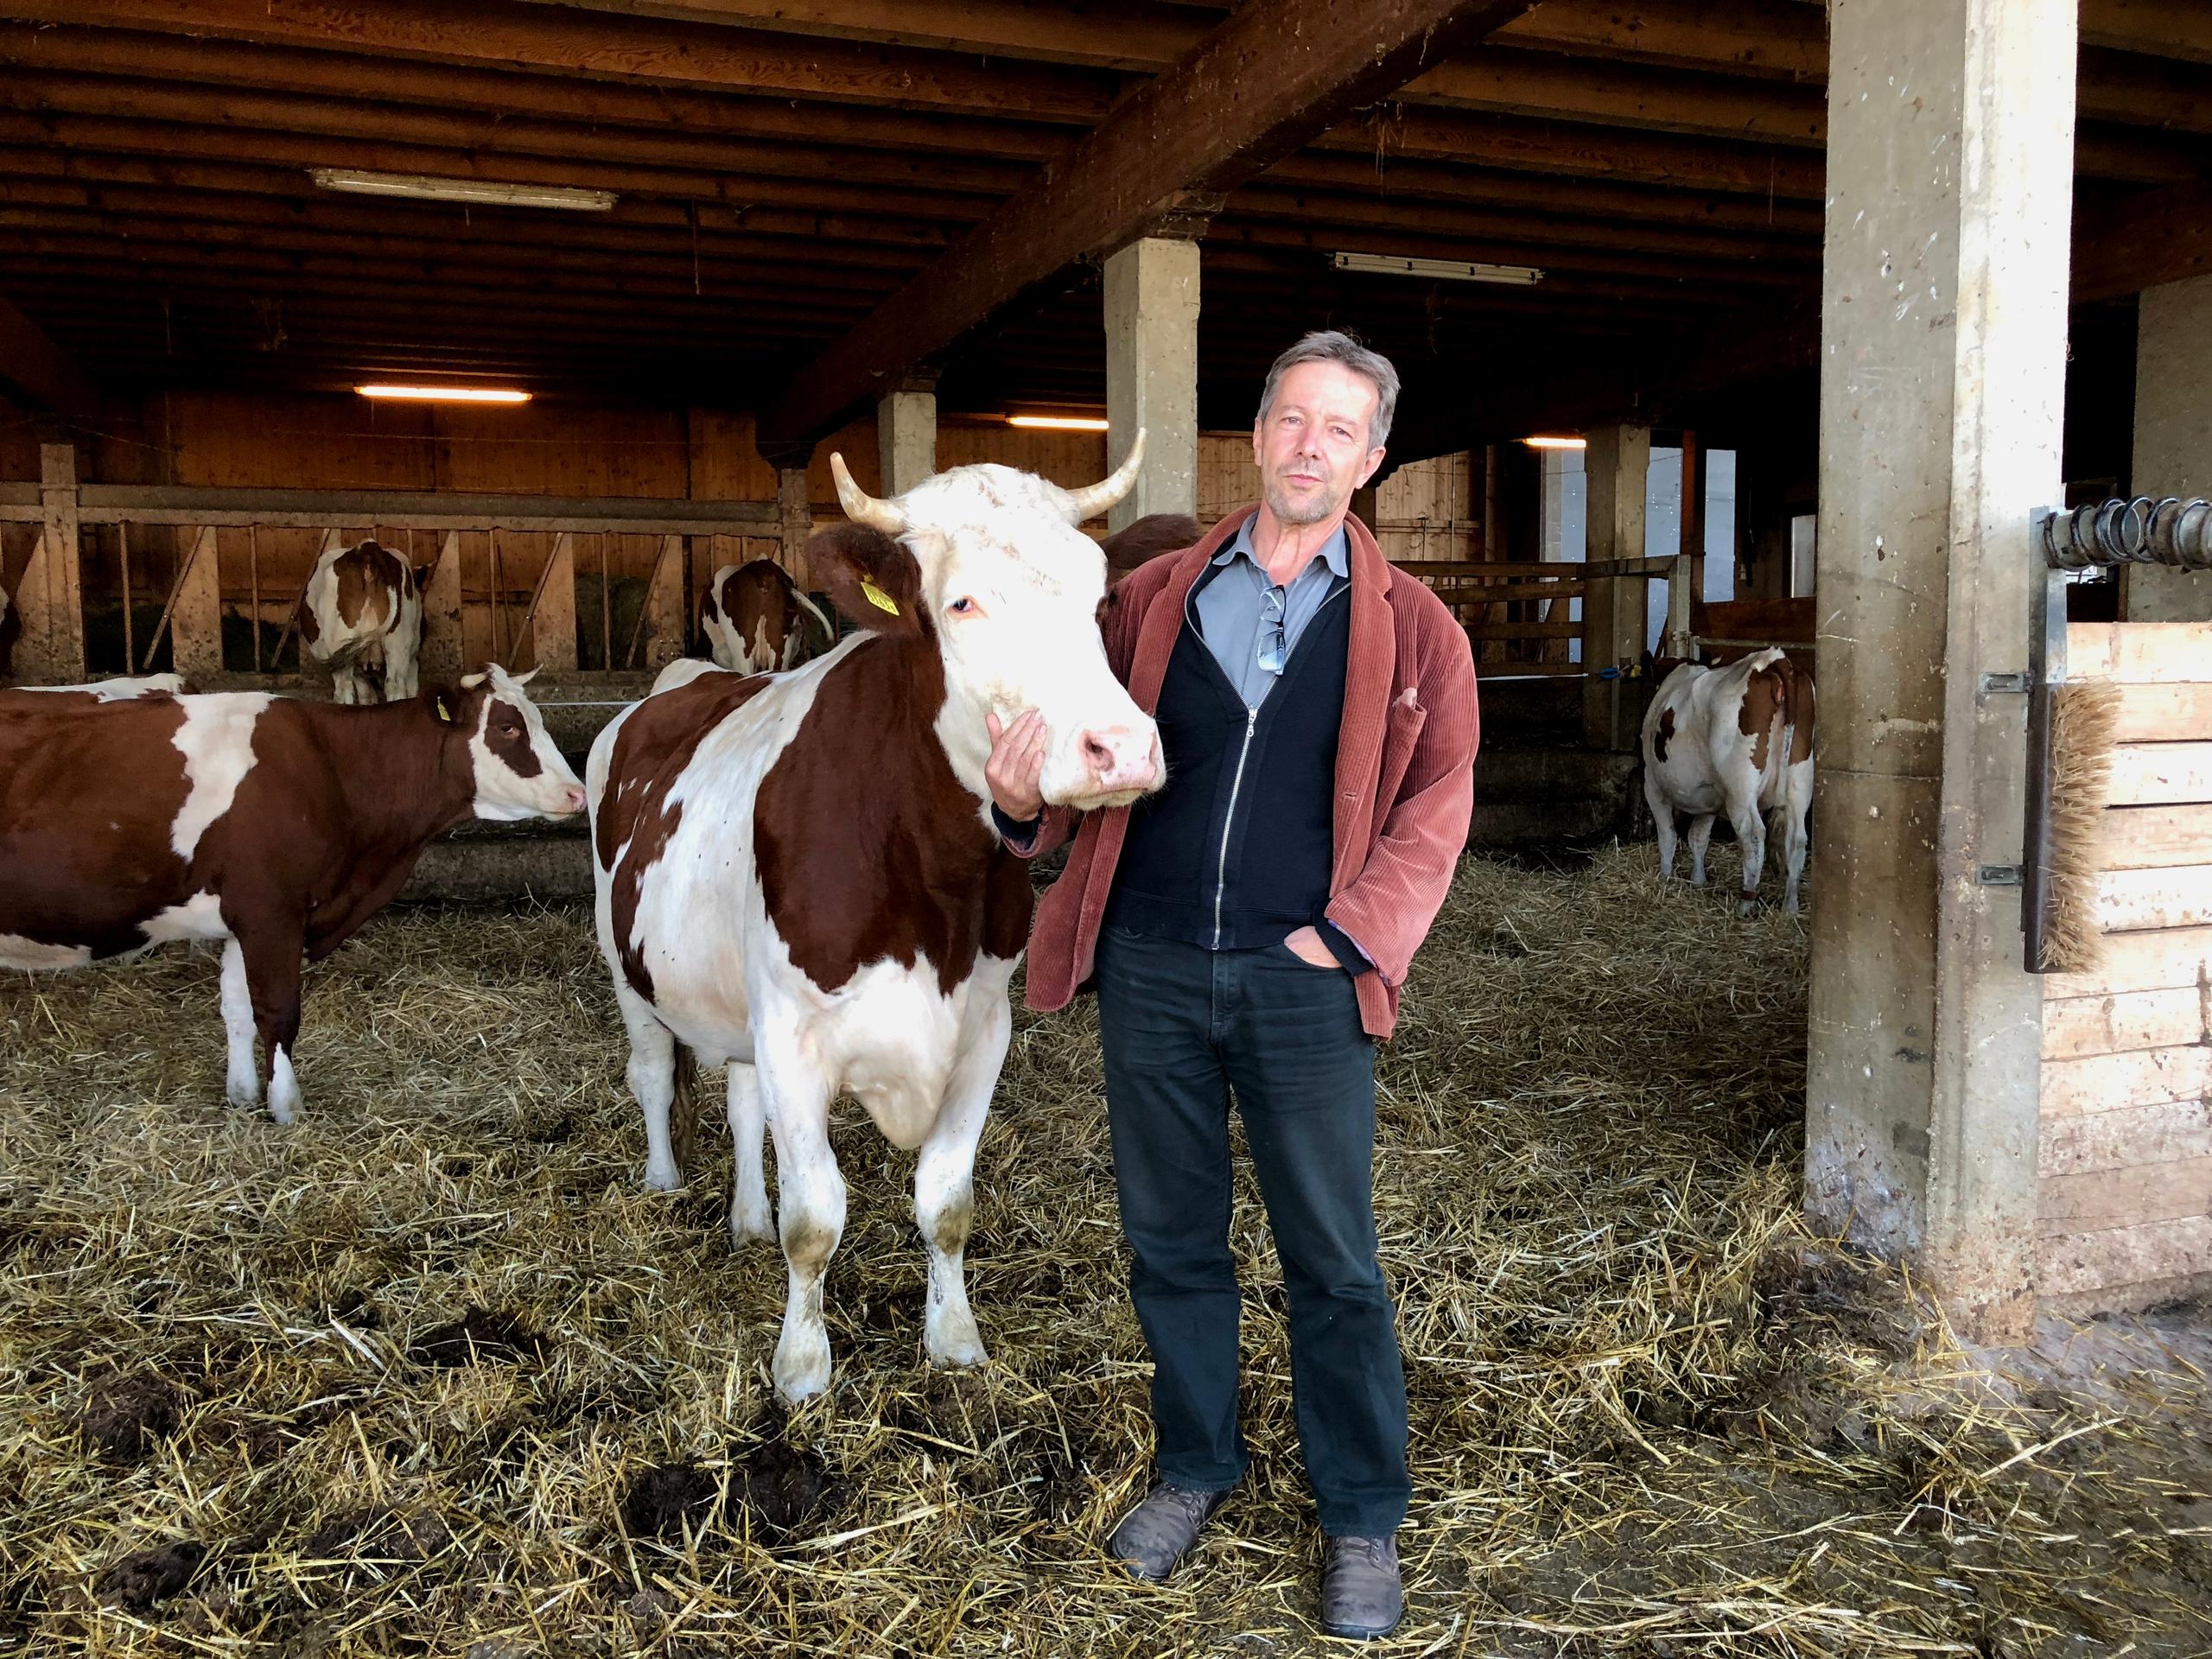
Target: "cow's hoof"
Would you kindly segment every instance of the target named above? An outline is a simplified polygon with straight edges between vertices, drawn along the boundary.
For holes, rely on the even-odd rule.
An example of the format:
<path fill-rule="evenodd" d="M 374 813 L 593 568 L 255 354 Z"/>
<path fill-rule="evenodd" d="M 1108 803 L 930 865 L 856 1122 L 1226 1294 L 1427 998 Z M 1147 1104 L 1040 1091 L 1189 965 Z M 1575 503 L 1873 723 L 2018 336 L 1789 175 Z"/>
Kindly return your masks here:
<path fill-rule="evenodd" d="M 645 1187 L 652 1192 L 666 1193 L 679 1190 L 683 1185 L 681 1172 L 672 1163 L 665 1167 L 657 1167 L 649 1163 L 644 1179 Z"/>
<path fill-rule="evenodd" d="M 963 1369 L 978 1367 L 987 1363 L 989 1357 L 971 1316 L 964 1316 L 939 1322 L 934 1319 L 926 1322 L 925 1349 L 931 1362 L 941 1366 Z"/>
<path fill-rule="evenodd" d="M 779 1236 L 772 1214 L 764 1198 L 756 1211 L 746 1205 L 734 1205 L 730 1217 L 730 1230 L 734 1246 L 741 1249 L 752 1242 L 775 1243 Z"/>
<path fill-rule="evenodd" d="M 272 1094 L 268 1103 L 269 1116 L 275 1123 L 281 1126 L 290 1126 L 296 1120 L 296 1111 Z"/>
<path fill-rule="evenodd" d="M 253 1109 L 261 1106 L 261 1093 L 258 1078 L 249 1081 L 232 1080 L 226 1084 L 226 1098 L 231 1106 L 244 1109 Z"/>
<path fill-rule="evenodd" d="M 1755 898 L 1745 897 L 1739 901 L 1738 914 L 1740 919 L 1752 919 L 1758 913 L 1758 903 Z"/>
<path fill-rule="evenodd" d="M 772 1369 L 779 1395 L 790 1404 L 796 1405 L 826 1392 L 831 1377 L 831 1360 L 826 1329 L 801 1334 L 787 1330 L 779 1341 Z"/>

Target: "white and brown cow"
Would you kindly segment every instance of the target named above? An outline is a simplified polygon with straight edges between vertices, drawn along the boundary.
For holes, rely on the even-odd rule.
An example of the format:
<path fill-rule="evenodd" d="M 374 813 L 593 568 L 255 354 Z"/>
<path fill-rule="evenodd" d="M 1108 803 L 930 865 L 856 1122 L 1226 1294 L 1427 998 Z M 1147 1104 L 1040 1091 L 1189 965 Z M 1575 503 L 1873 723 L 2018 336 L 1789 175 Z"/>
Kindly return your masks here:
<path fill-rule="evenodd" d="M 292 1058 L 299 1020 L 302 960 L 322 959 L 392 899 L 429 840 L 465 817 L 510 820 L 580 811 L 584 794 L 516 677 L 495 667 L 404 702 L 361 709 L 257 693 L 146 696 L 104 703 L 12 696 L 0 708 L 0 967 L 35 971 L 85 966 L 178 939 L 224 940 L 220 1001 L 228 1039 L 227 1096 L 238 1106 L 256 1104 L 262 1091 L 254 1046 L 257 1031 L 267 1052 L 270 1113 L 287 1123 L 301 1104 Z"/>
<path fill-rule="evenodd" d="M 817 580 L 861 632 L 790 674 L 747 677 L 690 664 L 603 731 L 589 756 L 599 936 L 632 1042 L 627 1077 L 646 1117 L 649 1186 L 678 1184 L 669 1116 L 690 1058 L 729 1065 L 728 1108 L 736 1160 L 729 1224 L 737 1240 L 771 1236 L 761 1155 L 764 1123 L 775 1145 L 789 1299 L 772 1373 L 791 1402 L 825 1389 L 832 1369 L 822 1304 L 824 1272 L 844 1226 L 845 1189 L 827 1137 L 830 1102 L 849 1090 L 893 1145 L 918 1151 L 914 1205 L 931 1263 L 925 1344 L 933 1360 L 966 1365 L 986 1357 L 963 1287 L 974 1154 L 1010 1036 L 1008 985 L 1031 919 L 1030 876 L 988 827 L 987 717 L 1038 709 L 1049 733 L 1041 788 L 1047 800 L 1087 809 L 1128 803 L 1159 786 L 1162 767 L 1155 729 L 1109 671 L 1095 618 L 1106 586 L 1103 556 L 1075 526 L 1128 492 L 1141 454 L 1141 439 L 1120 472 L 1076 493 L 997 465 L 959 467 L 886 502 L 868 497 L 833 459 L 841 498 L 855 523 L 817 534 L 808 550 Z"/>
<path fill-rule="evenodd" d="M 714 662 L 721 668 L 748 674 L 791 669 L 828 648 L 836 639 L 836 626 L 780 566 L 768 559 L 755 559 L 741 566 L 723 565 L 714 573 L 702 601 L 701 622 Z"/>
<path fill-rule="evenodd" d="M 1667 676 L 1646 714 L 1640 736 L 1645 791 L 1657 831 L 1662 878 L 1672 875 L 1678 840 L 1675 814 L 1688 813 L 1694 884 L 1705 884 L 1707 852 L 1716 817 L 1726 814 L 1743 850 L 1742 912 L 1752 913 L 1769 847 L 1764 815 L 1779 812 L 1786 878 L 1784 910 L 1796 912 L 1814 780 L 1815 693 L 1812 676 L 1777 649 L 1769 648 L 1719 668 L 1683 663 Z"/>
<path fill-rule="evenodd" d="M 402 556 L 371 539 L 348 548 L 332 547 L 321 553 L 303 594 L 296 624 L 308 654 L 333 672 L 334 701 L 343 705 L 406 701 L 416 696 L 423 620 L 422 593 L 417 574 Z"/>

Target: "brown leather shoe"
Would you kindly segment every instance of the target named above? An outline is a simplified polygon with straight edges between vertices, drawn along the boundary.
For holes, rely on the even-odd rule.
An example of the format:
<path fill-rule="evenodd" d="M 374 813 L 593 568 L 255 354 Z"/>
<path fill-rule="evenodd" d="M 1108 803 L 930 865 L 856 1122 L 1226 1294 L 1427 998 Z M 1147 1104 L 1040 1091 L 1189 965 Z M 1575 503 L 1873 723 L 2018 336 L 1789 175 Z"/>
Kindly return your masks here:
<path fill-rule="evenodd" d="M 1388 1636 L 1398 1624 L 1405 1610 L 1402 1581 L 1395 1538 L 1331 1537 L 1323 1572 L 1320 1598 L 1320 1623 L 1327 1636 L 1359 1640 L 1374 1640 Z"/>
<path fill-rule="evenodd" d="M 1204 1524 L 1225 1499 L 1226 1492 L 1194 1490 L 1162 1479 L 1123 1518 L 1108 1539 L 1107 1551 L 1136 1578 L 1153 1583 L 1164 1581 L 1195 1541 Z"/>

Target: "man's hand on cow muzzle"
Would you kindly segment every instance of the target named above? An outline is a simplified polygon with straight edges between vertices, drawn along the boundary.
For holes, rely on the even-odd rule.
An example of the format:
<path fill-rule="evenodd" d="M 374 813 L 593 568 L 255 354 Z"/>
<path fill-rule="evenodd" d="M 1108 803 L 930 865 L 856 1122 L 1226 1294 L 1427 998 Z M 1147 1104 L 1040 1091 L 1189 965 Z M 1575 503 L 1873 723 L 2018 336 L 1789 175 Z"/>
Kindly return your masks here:
<path fill-rule="evenodd" d="M 1010 725 L 1002 725 L 996 714 L 986 714 L 987 728 L 994 745 L 986 769 L 986 780 L 999 810 L 1015 823 L 1029 823 L 1042 812 L 1044 803 L 1039 785 L 1046 756 L 1046 724 L 1036 709 L 1024 709 Z"/>

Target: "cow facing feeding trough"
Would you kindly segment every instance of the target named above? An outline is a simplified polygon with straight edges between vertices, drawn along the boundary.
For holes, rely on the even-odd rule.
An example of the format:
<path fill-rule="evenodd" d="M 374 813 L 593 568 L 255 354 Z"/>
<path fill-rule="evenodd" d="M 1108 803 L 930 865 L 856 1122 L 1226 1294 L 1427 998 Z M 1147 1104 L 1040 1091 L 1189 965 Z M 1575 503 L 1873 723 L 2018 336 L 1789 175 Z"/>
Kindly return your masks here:
<path fill-rule="evenodd" d="M 356 709 L 257 693 L 146 696 L 89 704 L 82 697 L 0 699 L 0 968 L 35 970 L 80 967 L 183 938 L 224 941 L 220 1002 L 228 1039 L 227 1096 L 234 1105 L 255 1105 L 262 1091 L 253 1046 L 257 1032 L 268 1053 L 270 1114 L 289 1123 L 301 1103 L 292 1058 L 300 1015 L 302 958 L 321 961 L 392 899 L 432 837 L 466 817 L 509 820 L 579 811 L 584 794 L 516 677 L 495 667 L 404 703 Z"/>
<path fill-rule="evenodd" d="M 831 1370 L 822 1286 L 846 1217 L 845 1188 L 827 1136 L 830 1101 L 849 1090 L 893 1145 L 918 1151 L 914 1206 L 930 1259 L 925 1347 L 938 1363 L 975 1364 L 986 1357 L 963 1287 L 974 1154 L 1011 1034 L 1008 986 L 1031 920 L 1030 876 L 988 825 L 990 724 L 1036 709 L 1048 736 L 1041 791 L 1050 802 L 1084 809 L 1127 804 L 1158 787 L 1162 775 L 1157 731 L 1109 671 L 1095 615 L 1106 588 L 1104 556 L 1076 526 L 1126 495 L 1142 457 L 1142 434 L 1121 468 L 1100 484 L 1071 492 L 999 465 L 960 467 L 888 501 L 868 497 L 833 457 L 840 498 L 854 523 L 816 534 L 808 550 L 816 582 L 862 631 L 791 673 L 750 679 L 702 670 L 625 711 L 594 741 L 588 763 L 599 938 L 632 1044 L 627 1077 L 646 1118 L 649 1186 L 668 1190 L 680 1180 L 669 1134 L 683 1050 L 728 1067 L 728 1111 L 735 1154 L 730 1225 L 737 1240 L 770 1236 L 761 1150 L 764 1127 L 775 1143 L 789 1297 L 772 1370 L 780 1393 L 794 1402 L 826 1389 Z"/>
<path fill-rule="evenodd" d="M 1676 811 L 1689 813 L 1694 885 L 1704 886 L 1707 850 L 1716 817 L 1725 812 L 1743 850 L 1741 913 L 1749 917 L 1755 906 L 1769 842 L 1764 814 L 1779 813 L 1786 877 L 1784 910 L 1796 912 L 1814 780 L 1815 695 L 1812 677 L 1778 649 L 1768 648 L 1720 669 L 1685 663 L 1669 673 L 1646 713 L 1639 741 L 1646 797 L 1656 829 L 1662 879 L 1671 878 L 1678 844 Z"/>

